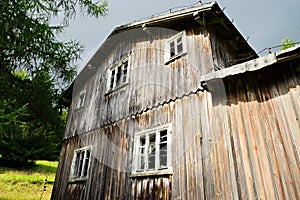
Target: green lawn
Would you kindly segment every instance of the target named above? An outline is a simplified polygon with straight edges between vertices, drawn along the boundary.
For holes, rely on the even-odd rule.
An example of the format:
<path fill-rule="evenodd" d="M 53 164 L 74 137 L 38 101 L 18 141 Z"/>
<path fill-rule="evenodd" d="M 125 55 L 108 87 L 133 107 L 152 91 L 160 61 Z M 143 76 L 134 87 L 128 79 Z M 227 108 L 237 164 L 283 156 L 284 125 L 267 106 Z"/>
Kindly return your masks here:
<path fill-rule="evenodd" d="M 37 161 L 36 166 L 30 169 L 23 170 L 19 170 L 7 168 L 0 167 L 0 200 L 39 200 L 41 199 L 46 200 L 50 199 L 54 181 L 55 177 L 55 174 L 58 162 L 42 161 Z M 46 186 L 45 191 L 43 190 Z"/>

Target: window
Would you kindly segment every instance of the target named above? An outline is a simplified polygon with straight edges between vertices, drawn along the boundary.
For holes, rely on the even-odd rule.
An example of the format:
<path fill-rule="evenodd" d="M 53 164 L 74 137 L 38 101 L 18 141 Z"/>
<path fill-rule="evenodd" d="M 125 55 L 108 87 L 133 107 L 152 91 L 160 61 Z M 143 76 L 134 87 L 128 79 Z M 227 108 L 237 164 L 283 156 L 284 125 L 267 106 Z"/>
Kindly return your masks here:
<path fill-rule="evenodd" d="M 108 91 L 114 90 L 115 89 L 127 83 L 128 79 L 128 59 L 126 59 L 121 62 L 120 61 L 117 65 L 113 65 L 115 66 L 109 70 L 108 87 Z"/>
<path fill-rule="evenodd" d="M 170 169 L 171 165 L 171 125 L 166 125 L 154 129 L 141 132 L 136 134 L 135 143 L 135 157 L 134 172 L 138 173 L 141 172 L 147 172 L 154 171 L 154 172 L 162 170 Z"/>
<path fill-rule="evenodd" d="M 78 149 L 74 151 L 74 155 L 71 170 L 71 179 L 86 179 L 88 176 L 89 167 L 91 158 L 91 147 L 86 147 L 84 148 Z"/>
<path fill-rule="evenodd" d="M 185 52 L 186 54 L 186 36 L 184 31 L 183 31 L 170 38 L 166 43 L 166 44 L 165 63 L 167 64 L 168 63 L 183 55 Z"/>
<path fill-rule="evenodd" d="M 80 92 L 78 96 L 78 99 L 76 108 L 78 109 L 84 106 L 85 100 L 86 91 L 85 90 L 81 92 Z"/>

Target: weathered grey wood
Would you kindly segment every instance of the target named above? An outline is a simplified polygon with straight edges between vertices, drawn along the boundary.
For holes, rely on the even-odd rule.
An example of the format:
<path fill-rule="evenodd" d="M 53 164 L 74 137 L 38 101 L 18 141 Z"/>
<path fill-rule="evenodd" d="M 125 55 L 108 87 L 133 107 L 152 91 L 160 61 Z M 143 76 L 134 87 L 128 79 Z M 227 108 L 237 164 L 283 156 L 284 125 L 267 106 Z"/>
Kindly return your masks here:
<path fill-rule="evenodd" d="M 169 21 L 162 23 L 160 28 L 148 26 L 148 31 L 156 34 L 151 35 L 135 24 L 127 32 L 121 29 L 110 36 L 89 62 L 90 67 L 86 67 L 76 80 L 73 87 L 73 101 L 70 106 L 62 150 L 52 195 L 52 199 L 299 199 L 300 189 L 300 81 L 299 58 L 294 55 L 286 60 L 284 52 L 267 56 L 262 58 L 224 69 L 231 60 L 235 60 L 241 56 L 225 39 L 220 30 L 231 31 L 222 25 L 214 27 L 207 24 L 199 25 L 193 18 L 200 13 L 195 13 L 188 18 L 178 19 L 178 23 Z M 167 124 L 172 124 L 171 138 L 172 168 L 165 173 L 158 172 L 132 176 L 133 163 L 134 139 L 136 133 Z M 92 145 L 92 156 L 88 179 L 79 181 L 69 180 L 74 150 Z M 164 59 L 165 43 L 169 38 L 182 30 L 186 31 L 188 52 L 167 65 Z M 107 92 L 108 70 L 117 62 L 128 57 L 129 66 L 129 82 L 115 91 Z M 81 91 L 87 91 L 85 104 L 82 108 L 76 109 L 76 97 Z M 202 89 L 200 81 L 206 81 L 209 92 Z M 218 17 L 214 12 L 208 11 L 212 18 Z M 220 72 L 213 72 L 216 66 L 220 67 Z M 299 54 L 296 47 L 291 53 Z"/>

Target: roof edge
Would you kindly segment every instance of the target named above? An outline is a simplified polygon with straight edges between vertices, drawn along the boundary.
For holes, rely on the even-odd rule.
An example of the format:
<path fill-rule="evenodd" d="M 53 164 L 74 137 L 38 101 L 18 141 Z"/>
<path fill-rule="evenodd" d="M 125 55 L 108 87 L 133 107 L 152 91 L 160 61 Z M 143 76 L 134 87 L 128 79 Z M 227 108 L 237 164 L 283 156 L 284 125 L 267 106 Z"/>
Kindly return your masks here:
<path fill-rule="evenodd" d="M 168 13 L 162 13 L 157 15 L 153 15 L 149 17 L 145 18 L 141 20 L 137 20 L 133 22 L 122 25 L 115 28 L 109 36 L 113 35 L 117 32 L 127 29 L 133 28 L 140 27 L 145 24 L 150 25 L 156 23 L 160 23 L 158 22 L 170 20 L 174 18 L 183 17 L 187 16 L 192 15 L 196 12 L 200 12 L 208 10 L 211 10 L 214 5 L 218 5 L 219 4 L 215 1 L 212 1 L 212 2 L 200 4 L 200 7 L 199 5 L 181 9 L 182 10 L 178 10 Z"/>
<path fill-rule="evenodd" d="M 203 82 L 211 81 L 215 79 L 220 79 L 235 75 L 242 74 L 246 72 L 257 71 L 261 69 L 276 63 L 282 62 L 295 58 L 300 57 L 300 45 L 297 45 L 297 46 L 284 50 L 266 55 L 266 56 L 261 57 L 245 62 L 226 68 L 222 69 L 218 71 L 203 75 L 200 80 Z"/>

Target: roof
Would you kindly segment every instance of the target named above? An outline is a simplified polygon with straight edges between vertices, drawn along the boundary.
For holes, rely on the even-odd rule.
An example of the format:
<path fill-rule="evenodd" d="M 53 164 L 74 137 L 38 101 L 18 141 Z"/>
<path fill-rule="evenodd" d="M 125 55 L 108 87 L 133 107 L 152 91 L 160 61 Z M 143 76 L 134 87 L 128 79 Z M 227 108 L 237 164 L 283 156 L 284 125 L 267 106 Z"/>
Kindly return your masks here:
<path fill-rule="evenodd" d="M 139 28 L 148 27 L 176 28 L 178 21 L 192 20 L 198 22 L 199 26 L 211 26 L 216 29 L 217 32 L 222 35 L 222 39 L 224 39 L 232 49 L 238 56 L 238 62 L 243 62 L 258 57 L 258 56 L 251 46 L 250 46 L 241 34 L 228 18 L 223 11 L 216 2 L 212 2 L 208 3 L 199 3 L 198 5 L 183 9 L 180 9 L 173 12 L 163 13 L 158 15 L 154 15 L 148 18 L 136 21 L 116 27 L 110 34 L 107 39 L 119 33 L 127 31 L 131 29 Z M 73 91 L 72 87 L 74 87 L 74 82 L 70 86 L 62 96 L 59 103 L 66 106 L 70 106 L 72 91 Z M 90 77 L 91 73 L 91 70 L 88 70 L 89 62 L 87 62 L 86 65 L 76 78 L 75 80 L 83 79 L 79 77 Z M 103 48 L 107 48 L 106 44 L 108 40 L 106 40 L 100 47 L 93 56 L 90 60 L 92 60 L 94 56 L 97 56 L 99 51 L 100 53 Z"/>
<path fill-rule="evenodd" d="M 300 58 L 300 45 L 296 46 L 288 49 L 273 53 L 271 53 L 265 56 L 245 62 L 238 64 L 232 66 L 224 69 L 207 74 L 203 75 L 201 79 L 201 81 L 211 81 L 215 79 L 222 79 L 231 76 L 241 74 L 246 72 L 257 71 L 272 65 L 276 63 L 279 63 L 291 60 L 291 59 L 295 59 Z"/>
<path fill-rule="evenodd" d="M 112 35 L 113 35 L 121 31 L 128 29 L 136 28 L 140 27 L 145 24 L 145 25 L 150 26 L 155 26 L 163 22 L 175 20 L 178 20 L 178 18 L 184 18 L 193 16 L 198 13 L 201 12 L 208 10 L 211 10 L 213 6 L 217 4 L 216 2 L 211 2 L 209 3 L 201 4 L 187 8 L 167 13 L 162 13 L 158 15 L 152 15 L 151 17 L 144 19 L 135 21 L 131 23 L 126 24 L 116 27 L 111 34 Z"/>
<path fill-rule="evenodd" d="M 126 31 L 130 29 L 145 27 L 163 27 L 170 28 L 170 23 L 174 23 L 180 20 L 190 19 L 195 20 L 199 23 L 200 26 L 214 26 L 217 32 L 221 34 L 226 42 L 235 50 L 239 57 L 239 59 L 250 59 L 257 58 L 258 56 L 252 47 L 247 42 L 242 35 L 228 18 L 223 11 L 219 6 L 216 1 L 208 3 L 199 3 L 198 5 L 183 9 L 177 10 L 173 12 L 163 13 L 158 15 L 154 15 L 148 18 L 136 21 L 116 27 L 108 37 L 110 37 L 121 32 Z"/>

